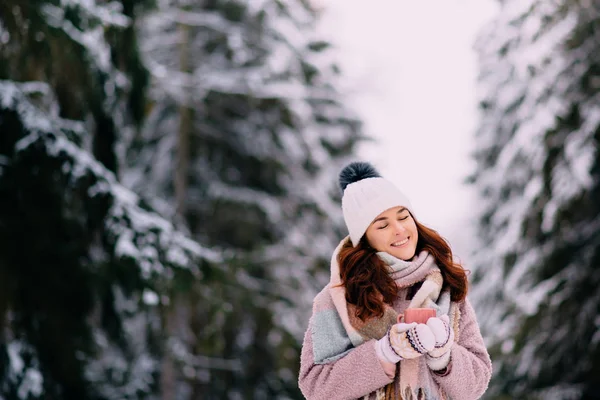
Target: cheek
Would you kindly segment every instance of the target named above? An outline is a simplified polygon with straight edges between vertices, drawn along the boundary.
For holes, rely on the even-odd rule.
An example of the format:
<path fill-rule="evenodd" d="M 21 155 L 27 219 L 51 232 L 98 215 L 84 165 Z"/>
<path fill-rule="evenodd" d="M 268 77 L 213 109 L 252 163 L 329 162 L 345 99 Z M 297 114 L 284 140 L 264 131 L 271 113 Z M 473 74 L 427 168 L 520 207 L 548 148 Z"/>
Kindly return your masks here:
<path fill-rule="evenodd" d="M 372 230 L 374 231 L 367 232 L 367 239 L 371 247 L 375 248 L 373 249 L 380 250 L 382 247 L 382 243 L 386 242 L 384 236 L 381 231 L 376 230 Z"/>
<path fill-rule="evenodd" d="M 419 237 L 418 232 L 416 226 L 413 228 L 413 232 L 412 236 L 414 239 L 415 245 L 418 241 Z"/>

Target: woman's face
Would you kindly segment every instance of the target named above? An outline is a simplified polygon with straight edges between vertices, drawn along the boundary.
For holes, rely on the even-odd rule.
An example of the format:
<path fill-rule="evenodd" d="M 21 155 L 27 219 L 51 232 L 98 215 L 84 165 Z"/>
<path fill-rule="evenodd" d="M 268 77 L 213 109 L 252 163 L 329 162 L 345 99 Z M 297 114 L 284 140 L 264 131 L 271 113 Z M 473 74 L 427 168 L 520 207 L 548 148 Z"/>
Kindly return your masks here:
<path fill-rule="evenodd" d="M 394 207 L 379 214 L 367 229 L 366 233 L 366 237 L 371 247 L 378 251 L 386 252 L 397 258 L 408 261 L 414 257 L 418 239 L 418 234 L 415 221 L 407 209 L 403 207 Z"/>

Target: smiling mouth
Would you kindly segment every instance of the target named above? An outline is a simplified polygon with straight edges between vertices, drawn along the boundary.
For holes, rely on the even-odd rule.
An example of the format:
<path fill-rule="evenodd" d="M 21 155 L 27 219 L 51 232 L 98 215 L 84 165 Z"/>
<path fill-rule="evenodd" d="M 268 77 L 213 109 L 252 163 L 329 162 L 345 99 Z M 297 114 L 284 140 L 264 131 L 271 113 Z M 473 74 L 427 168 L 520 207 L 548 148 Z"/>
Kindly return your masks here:
<path fill-rule="evenodd" d="M 391 246 L 394 247 L 400 247 L 408 243 L 409 239 L 410 238 L 406 238 L 406 239 L 392 243 Z"/>

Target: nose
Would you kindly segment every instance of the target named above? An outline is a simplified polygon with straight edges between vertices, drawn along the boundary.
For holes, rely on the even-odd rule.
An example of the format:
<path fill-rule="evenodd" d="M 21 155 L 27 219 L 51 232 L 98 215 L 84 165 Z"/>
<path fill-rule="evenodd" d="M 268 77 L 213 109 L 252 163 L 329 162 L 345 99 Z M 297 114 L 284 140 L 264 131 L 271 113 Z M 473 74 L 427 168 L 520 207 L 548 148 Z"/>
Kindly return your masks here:
<path fill-rule="evenodd" d="M 406 228 L 405 227 L 402 223 L 401 221 L 395 221 L 393 225 L 394 230 L 394 234 L 397 235 L 402 234 L 406 232 Z"/>

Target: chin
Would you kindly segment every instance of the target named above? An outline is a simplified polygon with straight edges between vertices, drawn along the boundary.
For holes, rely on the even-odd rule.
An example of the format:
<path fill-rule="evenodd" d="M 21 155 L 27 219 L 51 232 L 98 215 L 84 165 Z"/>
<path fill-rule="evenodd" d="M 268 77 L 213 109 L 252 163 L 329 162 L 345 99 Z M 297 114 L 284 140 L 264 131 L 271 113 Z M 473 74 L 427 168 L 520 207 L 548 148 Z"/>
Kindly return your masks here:
<path fill-rule="evenodd" d="M 390 251 L 390 254 L 397 258 L 405 261 L 409 261 L 414 258 L 416 252 L 415 250 L 417 249 L 400 249 L 402 250 L 392 248 Z"/>

